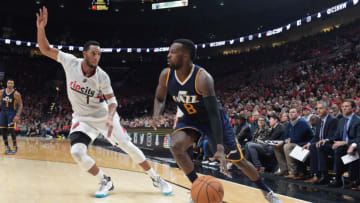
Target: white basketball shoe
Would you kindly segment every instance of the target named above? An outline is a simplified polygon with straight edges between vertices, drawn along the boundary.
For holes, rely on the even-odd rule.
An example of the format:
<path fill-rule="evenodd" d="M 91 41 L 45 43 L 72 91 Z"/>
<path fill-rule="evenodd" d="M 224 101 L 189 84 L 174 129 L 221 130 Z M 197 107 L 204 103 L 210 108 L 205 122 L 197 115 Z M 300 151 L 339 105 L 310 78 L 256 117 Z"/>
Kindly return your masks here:
<path fill-rule="evenodd" d="M 264 191 L 262 191 L 266 200 L 267 200 L 271 203 L 282 203 L 282 201 L 277 197 L 276 196 L 274 192 L 272 191 L 267 193 Z"/>
<path fill-rule="evenodd" d="M 164 180 L 159 176 L 158 175 L 155 179 L 151 178 L 153 182 L 154 187 L 159 188 L 161 193 L 165 195 L 170 195 L 173 191 L 172 186 Z"/>
<path fill-rule="evenodd" d="M 95 193 L 95 197 L 99 198 L 103 198 L 107 196 L 109 192 L 114 190 L 114 187 L 110 177 L 106 177 L 106 175 L 101 181 L 99 184 L 101 185 L 98 191 Z"/>

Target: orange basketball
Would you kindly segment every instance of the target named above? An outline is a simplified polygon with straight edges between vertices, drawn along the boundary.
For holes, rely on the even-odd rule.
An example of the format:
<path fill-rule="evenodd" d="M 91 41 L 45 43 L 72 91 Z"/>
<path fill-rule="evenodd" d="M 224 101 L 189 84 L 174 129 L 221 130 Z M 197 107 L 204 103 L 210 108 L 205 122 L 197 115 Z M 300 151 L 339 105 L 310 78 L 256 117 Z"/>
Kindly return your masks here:
<path fill-rule="evenodd" d="M 208 175 L 204 176 L 202 176 L 196 179 L 196 181 L 192 184 L 191 191 L 191 196 L 194 203 L 221 203 L 223 199 L 224 195 L 224 190 L 223 186 L 220 181 L 213 177 Z"/>

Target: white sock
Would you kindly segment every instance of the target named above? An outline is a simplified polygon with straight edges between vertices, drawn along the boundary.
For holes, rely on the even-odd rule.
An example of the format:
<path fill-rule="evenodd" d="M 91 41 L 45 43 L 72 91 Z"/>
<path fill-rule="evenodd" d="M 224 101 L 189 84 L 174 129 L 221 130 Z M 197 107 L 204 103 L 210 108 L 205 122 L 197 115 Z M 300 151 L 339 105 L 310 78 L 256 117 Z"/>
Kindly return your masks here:
<path fill-rule="evenodd" d="M 97 175 L 95 176 L 99 177 L 100 181 L 101 180 L 105 177 L 105 175 L 101 169 L 99 169 L 99 171 Z"/>
<path fill-rule="evenodd" d="M 146 172 L 151 178 L 155 179 L 158 175 L 153 169 L 154 168 L 151 168 L 147 171 Z"/>

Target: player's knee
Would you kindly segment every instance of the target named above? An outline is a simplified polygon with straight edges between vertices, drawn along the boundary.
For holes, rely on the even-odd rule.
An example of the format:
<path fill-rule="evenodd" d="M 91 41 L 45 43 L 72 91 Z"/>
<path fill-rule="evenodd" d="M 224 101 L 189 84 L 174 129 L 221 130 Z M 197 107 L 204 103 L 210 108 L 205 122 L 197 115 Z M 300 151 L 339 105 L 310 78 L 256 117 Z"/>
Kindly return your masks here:
<path fill-rule="evenodd" d="M 170 151 L 174 154 L 180 154 L 186 151 L 185 147 L 184 149 L 185 144 L 183 142 L 179 141 L 171 141 L 170 147 Z"/>
<path fill-rule="evenodd" d="M 77 143 L 73 145 L 72 144 L 70 152 L 75 161 L 80 162 L 81 162 L 83 157 L 85 156 L 87 152 L 87 148 L 85 144 L 79 143 Z"/>
<path fill-rule="evenodd" d="M 93 167 L 95 163 L 95 162 L 92 158 L 87 155 L 87 148 L 85 144 L 79 143 L 75 143 L 77 144 L 72 145 L 71 150 L 71 154 L 74 159 L 81 167 L 82 168 L 87 171 Z"/>

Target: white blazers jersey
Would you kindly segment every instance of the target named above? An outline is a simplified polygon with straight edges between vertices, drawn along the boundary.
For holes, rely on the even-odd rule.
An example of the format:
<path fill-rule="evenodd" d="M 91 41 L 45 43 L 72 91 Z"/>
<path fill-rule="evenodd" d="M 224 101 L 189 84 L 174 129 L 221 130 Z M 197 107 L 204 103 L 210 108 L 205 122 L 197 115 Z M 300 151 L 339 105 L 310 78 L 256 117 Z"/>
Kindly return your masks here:
<path fill-rule="evenodd" d="M 104 100 L 103 95 L 112 94 L 113 92 L 110 79 L 107 73 L 98 66 L 95 73 L 92 76 L 88 77 L 84 75 L 81 65 L 83 60 L 82 58 L 78 58 L 70 54 L 59 51 L 58 56 L 58 62 L 61 63 L 65 71 L 66 77 L 67 94 L 73 109 L 73 117 L 80 121 L 95 121 L 106 120 L 108 113 L 108 105 Z"/>

